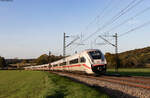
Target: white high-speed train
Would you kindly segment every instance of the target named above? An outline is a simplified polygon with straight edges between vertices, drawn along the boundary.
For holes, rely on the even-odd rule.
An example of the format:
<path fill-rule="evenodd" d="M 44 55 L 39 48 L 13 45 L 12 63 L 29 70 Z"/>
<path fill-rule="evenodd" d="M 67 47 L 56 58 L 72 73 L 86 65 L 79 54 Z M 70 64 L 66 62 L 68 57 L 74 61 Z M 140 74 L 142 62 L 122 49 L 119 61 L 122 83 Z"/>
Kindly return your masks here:
<path fill-rule="evenodd" d="M 105 67 L 107 67 L 107 63 L 103 53 L 100 50 L 96 49 L 88 49 L 90 50 L 86 50 L 80 53 L 78 53 L 68 57 L 62 59 L 51 63 L 50 64 L 46 64 L 42 65 L 34 66 L 25 67 L 26 70 L 30 69 L 35 70 L 52 70 L 56 71 L 54 70 L 65 71 L 72 71 L 76 72 L 74 71 L 82 72 L 90 74 L 96 74 L 94 73 L 98 74 L 105 73 L 107 68 Z"/>

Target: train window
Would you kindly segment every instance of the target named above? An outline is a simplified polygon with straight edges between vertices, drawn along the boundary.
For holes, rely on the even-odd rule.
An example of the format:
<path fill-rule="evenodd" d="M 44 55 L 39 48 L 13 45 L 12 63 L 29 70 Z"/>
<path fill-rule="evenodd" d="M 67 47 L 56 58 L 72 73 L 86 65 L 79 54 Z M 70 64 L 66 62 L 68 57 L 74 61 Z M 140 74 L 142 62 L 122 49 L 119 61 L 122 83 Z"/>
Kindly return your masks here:
<path fill-rule="evenodd" d="M 75 64 L 78 63 L 78 59 L 74 59 L 68 62 L 71 64 Z"/>
<path fill-rule="evenodd" d="M 81 57 L 80 60 L 81 64 L 82 63 L 86 61 L 84 57 Z"/>
<path fill-rule="evenodd" d="M 66 62 L 62 62 L 64 63 L 60 63 L 60 66 L 66 65 Z"/>
<path fill-rule="evenodd" d="M 49 67 L 52 67 L 52 65 L 49 65 Z"/>
<path fill-rule="evenodd" d="M 56 64 L 54 65 L 52 66 L 55 67 L 58 65 Z"/>
<path fill-rule="evenodd" d="M 102 55 L 100 51 L 90 51 L 89 54 L 93 59 L 101 59 L 101 55 Z"/>
<path fill-rule="evenodd" d="M 64 64 L 60 63 L 59 65 L 62 66 Z"/>
<path fill-rule="evenodd" d="M 63 62 L 62 65 L 66 65 L 66 62 Z"/>

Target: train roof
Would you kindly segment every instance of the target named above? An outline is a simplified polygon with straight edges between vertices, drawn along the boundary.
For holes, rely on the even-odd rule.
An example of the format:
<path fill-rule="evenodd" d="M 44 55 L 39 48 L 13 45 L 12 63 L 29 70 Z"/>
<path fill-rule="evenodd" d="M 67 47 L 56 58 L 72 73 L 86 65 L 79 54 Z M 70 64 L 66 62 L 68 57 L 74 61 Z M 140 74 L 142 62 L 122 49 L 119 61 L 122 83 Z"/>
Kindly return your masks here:
<path fill-rule="evenodd" d="M 80 52 L 73 55 L 67 57 L 59 60 L 57 61 L 52 62 L 51 64 L 55 64 L 64 62 L 64 60 L 72 58 L 72 59 L 79 55 L 84 54 L 82 53 L 86 53 L 90 51 L 100 51 L 100 49 L 87 49 L 85 50 Z M 47 64 L 43 64 L 43 65 L 29 66 L 23 68 L 26 68 L 37 67 L 41 66 L 39 67 L 46 66 L 50 66 Z"/>
<path fill-rule="evenodd" d="M 80 52 L 67 57 L 59 60 L 57 61 L 52 62 L 51 64 L 54 64 L 59 62 L 60 63 L 61 61 L 61 64 L 64 60 L 72 58 L 72 59 L 79 55 L 83 54 L 81 53 L 86 53 L 90 51 L 100 51 L 100 49 L 87 49 L 85 50 Z"/>
<path fill-rule="evenodd" d="M 84 52 L 95 51 L 100 51 L 100 49 L 87 49 L 83 51 L 81 52 Z"/>
<path fill-rule="evenodd" d="M 49 64 L 45 64 L 41 65 L 31 66 L 23 67 L 26 68 L 33 68 L 40 67 L 49 66 Z"/>

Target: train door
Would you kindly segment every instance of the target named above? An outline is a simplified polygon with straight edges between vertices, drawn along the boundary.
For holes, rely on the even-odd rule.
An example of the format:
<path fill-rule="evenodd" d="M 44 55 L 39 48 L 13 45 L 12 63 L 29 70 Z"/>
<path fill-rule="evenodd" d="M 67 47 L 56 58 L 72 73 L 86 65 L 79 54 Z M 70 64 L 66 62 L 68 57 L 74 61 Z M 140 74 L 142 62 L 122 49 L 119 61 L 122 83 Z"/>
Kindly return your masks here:
<path fill-rule="evenodd" d="M 79 58 L 79 64 L 81 65 L 80 70 L 84 72 L 87 70 L 85 68 L 84 65 L 86 61 L 85 57 L 80 55 Z"/>

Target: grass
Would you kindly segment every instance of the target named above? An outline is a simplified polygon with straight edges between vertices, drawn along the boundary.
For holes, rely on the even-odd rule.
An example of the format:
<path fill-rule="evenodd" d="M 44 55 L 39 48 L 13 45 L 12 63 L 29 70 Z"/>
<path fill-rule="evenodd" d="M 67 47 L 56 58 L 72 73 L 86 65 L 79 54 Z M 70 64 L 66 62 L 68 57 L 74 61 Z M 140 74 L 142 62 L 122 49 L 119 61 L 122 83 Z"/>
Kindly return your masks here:
<path fill-rule="evenodd" d="M 48 79 L 46 74 L 41 72 L 37 72 L 33 71 L 34 72 L 28 71 L 0 71 L 0 98 L 43 98 L 41 97 L 47 93 L 47 87 L 45 86 L 48 86 Z"/>
<path fill-rule="evenodd" d="M 49 77 L 51 77 L 51 84 L 52 84 L 54 85 L 50 88 L 49 92 L 50 90 L 49 94 L 51 94 L 47 97 L 50 98 L 63 98 L 65 96 L 67 98 L 110 98 L 110 97 L 103 93 L 101 93 L 94 89 L 86 86 L 82 84 L 73 82 L 73 81 L 66 78 L 63 78 L 59 76 L 53 74 L 49 74 Z"/>
<path fill-rule="evenodd" d="M 38 71 L 10 71 L 6 70 L 4 71 L 0 71 L 0 98 L 110 98 L 109 96 L 102 92 L 100 92 L 93 88 L 86 86 L 86 85 L 74 82 L 71 80 L 70 79 L 46 72 Z"/>
<path fill-rule="evenodd" d="M 118 71 L 119 74 L 124 75 L 137 76 L 150 76 L 150 68 L 119 68 Z M 115 69 L 109 69 L 108 68 L 107 73 L 112 74 L 116 73 L 115 72 Z"/>

